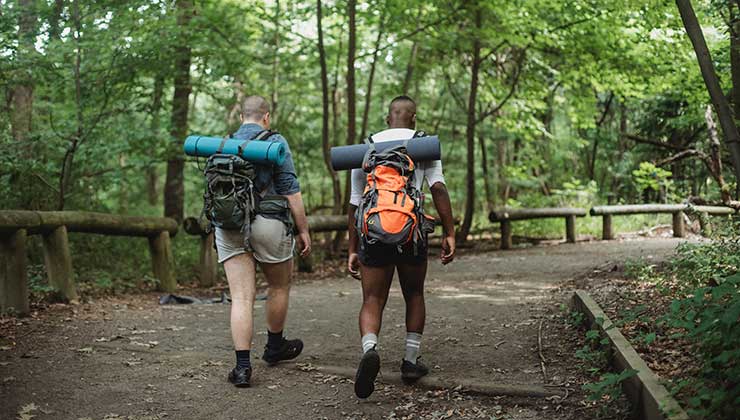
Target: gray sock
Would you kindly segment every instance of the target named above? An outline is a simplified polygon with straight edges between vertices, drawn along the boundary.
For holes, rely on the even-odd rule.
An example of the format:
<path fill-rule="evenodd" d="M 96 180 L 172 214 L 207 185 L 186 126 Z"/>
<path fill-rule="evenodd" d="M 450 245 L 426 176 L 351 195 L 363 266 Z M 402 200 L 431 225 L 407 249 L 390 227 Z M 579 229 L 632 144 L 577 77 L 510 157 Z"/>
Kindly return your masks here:
<path fill-rule="evenodd" d="M 370 333 L 368 333 L 362 337 L 362 342 L 363 354 L 370 350 L 374 348 L 377 344 L 378 339 L 376 334 Z"/>
<path fill-rule="evenodd" d="M 406 347 L 404 359 L 405 360 L 415 364 L 420 354 L 420 347 L 422 335 L 421 333 L 411 332 L 407 332 L 406 339 Z"/>

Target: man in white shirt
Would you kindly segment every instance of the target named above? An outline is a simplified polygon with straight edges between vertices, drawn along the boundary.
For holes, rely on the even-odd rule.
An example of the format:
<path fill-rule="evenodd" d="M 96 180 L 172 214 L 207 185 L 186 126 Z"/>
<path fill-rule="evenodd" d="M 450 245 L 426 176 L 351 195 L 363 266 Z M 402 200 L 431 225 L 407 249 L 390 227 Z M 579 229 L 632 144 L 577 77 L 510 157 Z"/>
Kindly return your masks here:
<path fill-rule="evenodd" d="M 361 201 L 366 182 L 366 173 L 361 169 L 353 169 L 351 177 L 351 190 L 349 220 L 349 246 L 348 269 L 353 276 L 362 280 L 363 302 L 359 317 L 360 330 L 362 338 L 363 355 L 357 371 L 355 383 L 355 394 L 361 398 L 366 398 L 374 391 L 374 382 L 380 367 L 380 360 L 376 348 L 384 308 L 394 273 L 398 269 L 399 279 L 406 305 L 406 351 L 401 367 L 402 377 L 406 383 L 414 382 L 428 373 L 428 368 L 419 362 L 420 345 L 425 322 L 425 306 L 423 289 L 427 268 L 427 251 L 426 234 L 414 253 L 413 244 L 402 249 L 391 245 L 363 243 L 355 227 L 357 208 Z M 441 161 L 416 162 L 414 187 L 421 191 L 425 179 L 429 186 L 437 212 L 442 222 L 444 232 L 440 257 L 442 264 L 452 262 L 455 254 L 455 232 L 450 201 L 443 174 Z M 409 139 L 415 136 L 416 116 L 416 103 L 407 96 L 398 96 L 391 101 L 386 119 L 389 128 L 372 136 L 374 142 Z"/>

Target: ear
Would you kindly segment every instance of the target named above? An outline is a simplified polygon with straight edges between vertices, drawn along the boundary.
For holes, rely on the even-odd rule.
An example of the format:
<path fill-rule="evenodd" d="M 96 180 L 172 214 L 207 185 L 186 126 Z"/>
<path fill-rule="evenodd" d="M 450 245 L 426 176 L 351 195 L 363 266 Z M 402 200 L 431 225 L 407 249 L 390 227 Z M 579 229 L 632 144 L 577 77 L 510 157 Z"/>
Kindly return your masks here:
<path fill-rule="evenodd" d="M 390 126 L 390 114 L 387 114 L 385 120 L 387 125 Z"/>
<path fill-rule="evenodd" d="M 416 123 L 417 118 L 417 114 L 415 112 L 412 116 L 411 121 L 414 123 Z"/>

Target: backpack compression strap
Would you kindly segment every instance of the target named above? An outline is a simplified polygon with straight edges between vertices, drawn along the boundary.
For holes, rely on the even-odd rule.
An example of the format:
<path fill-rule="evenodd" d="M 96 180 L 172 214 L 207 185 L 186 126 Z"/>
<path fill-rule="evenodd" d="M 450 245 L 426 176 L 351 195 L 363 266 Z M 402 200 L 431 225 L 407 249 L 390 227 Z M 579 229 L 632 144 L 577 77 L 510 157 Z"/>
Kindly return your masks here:
<path fill-rule="evenodd" d="M 272 136 L 280 133 L 267 129 L 259 132 L 254 138 L 250 140 L 246 140 L 238 146 L 238 155 L 241 156 L 245 146 L 252 140 L 267 140 Z"/>
<path fill-rule="evenodd" d="M 419 130 L 415 132 L 412 138 L 415 138 L 426 137 L 427 135 L 424 130 Z"/>

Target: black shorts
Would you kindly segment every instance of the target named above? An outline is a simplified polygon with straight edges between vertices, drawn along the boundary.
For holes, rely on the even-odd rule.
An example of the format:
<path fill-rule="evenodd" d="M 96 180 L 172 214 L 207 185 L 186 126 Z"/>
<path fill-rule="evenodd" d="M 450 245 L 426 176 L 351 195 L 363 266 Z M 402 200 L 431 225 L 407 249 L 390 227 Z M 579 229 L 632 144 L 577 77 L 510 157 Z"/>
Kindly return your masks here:
<path fill-rule="evenodd" d="M 409 243 L 402 248 L 400 253 L 397 246 L 375 243 L 377 244 L 367 244 L 360 238 L 361 243 L 358 254 L 361 264 L 372 267 L 380 267 L 390 265 L 407 264 L 416 265 L 426 263 L 428 255 L 428 245 L 426 240 L 420 241 L 417 245 L 417 252 L 414 254 L 414 247 L 413 243 Z"/>

